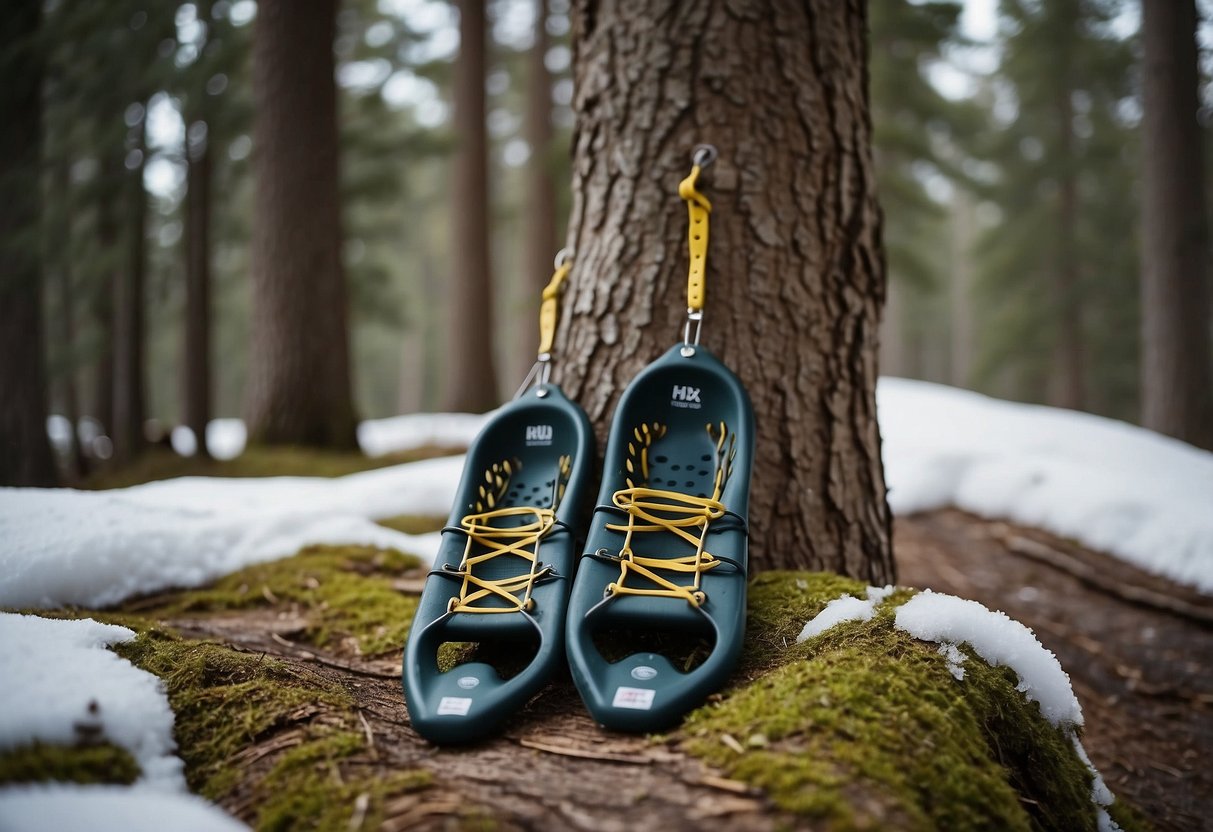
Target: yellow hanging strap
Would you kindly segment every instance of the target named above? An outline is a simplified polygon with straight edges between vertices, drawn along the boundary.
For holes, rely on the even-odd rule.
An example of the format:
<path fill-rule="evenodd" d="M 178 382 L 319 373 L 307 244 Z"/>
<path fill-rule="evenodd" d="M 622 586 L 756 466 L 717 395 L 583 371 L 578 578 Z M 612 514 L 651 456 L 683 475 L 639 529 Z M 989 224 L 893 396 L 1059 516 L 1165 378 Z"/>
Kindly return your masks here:
<path fill-rule="evenodd" d="M 687 204 L 689 215 L 688 240 L 690 259 L 687 294 L 688 311 L 701 312 L 705 301 L 705 279 L 709 232 L 709 217 L 711 205 L 708 199 L 696 189 L 696 185 L 702 169 L 700 164 L 694 164 L 689 176 L 679 183 L 679 195 Z"/>
<path fill-rule="evenodd" d="M 464 516 L 460 522 L 467 535 L 465 550 L 459 570 L 463 579 L 459 596 L 449 599 L 448 612 L 473 613 L 512 613 L 533 610 L 534 604 L 531 593 L 536 581 L 552 571 L 549 567 L 539 568 L 538 551 L 540 541 L 551 529 L 555 522 L 554 510 L 526 506 L 500 509 Z M 497 579 L 481 578 L 472 574 L 475 566 L 502 555 L 512 555 L 529 562 L 529 570 L 520 574 Z M 517 526 L 500 528 L 493 522 L 504 518 L 528 515 L 534 519 Z M 477 602 L 492 598 L 505 602 L 506 606 L 474 606 Z M 486 550 L 478 555 L 471 554 L 477 547 Z"/>
<path fill-rule="evenodd" d="M 551 353 L 557 326 L 559 297 L 566 279 L 571 269 L 571 261 L 565 259 L 556 269 L 549 283 L 542 292 L 542 301 L 540 313 L 540 341 L 538 353 L 541 358 Z"/>

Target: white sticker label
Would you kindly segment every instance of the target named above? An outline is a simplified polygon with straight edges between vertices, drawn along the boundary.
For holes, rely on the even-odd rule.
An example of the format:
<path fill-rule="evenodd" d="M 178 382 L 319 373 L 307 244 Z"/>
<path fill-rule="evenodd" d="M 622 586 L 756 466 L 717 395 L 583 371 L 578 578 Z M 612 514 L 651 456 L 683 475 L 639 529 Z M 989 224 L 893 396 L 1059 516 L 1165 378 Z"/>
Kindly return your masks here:
<path fill-rule="evenodd" d="M 620 686 L 616 691 L 612 705 L 619 708 L 643 710 L 651 709 L 656 691 L 652 689 L 648 689 Z"/>
<path fill-rule="evenodd" d="M 437 715 L 450 715 L 463 716 L 467 714 L 473 701 L 471 698 L 457 697 L 443 697 L 440 701 L 437 711 Z"/>

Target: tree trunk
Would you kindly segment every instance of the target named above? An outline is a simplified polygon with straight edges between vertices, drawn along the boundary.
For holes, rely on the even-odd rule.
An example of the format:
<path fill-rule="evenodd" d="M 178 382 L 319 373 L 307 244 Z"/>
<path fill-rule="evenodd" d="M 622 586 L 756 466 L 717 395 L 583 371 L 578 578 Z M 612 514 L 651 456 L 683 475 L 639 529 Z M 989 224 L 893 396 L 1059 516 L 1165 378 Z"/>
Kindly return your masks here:
<path fill-rule="evenodd" d="M 203 458 L 210 458 L 205 435 L 211 412 L 210 315 L 210 233 L 212 165 L 208 139 L 187 150 L 185 309 L 183 407 L 184 422 L 193 432 L 196 439 L 196 454 Z"/>
<path fill-rule="evenodd" d="M 1059 206 L 1056 272 L 1054 282 L 1054 301 L 1056 305 L 1056 323 L 1049 400 L 1055 406 L 1073 409 L 1083 409 L 1085 405 L 1085 341 L 1083 330 L 1082 302 L 1077 247 L 1078 198 L 1077 187 L 1077 160 L 1074 153 L 1073 107 L 1070 84 L 1066 81 L 1059 89 L 1056 114 L 1060 133 L 1061 179 L 1059 183 Z M 1063 56 L 1063 61 L 1068 63 L 1069 56 Z"/>
<path fill-rule="evenodd" d="M 128 207 L 130 212 L 127 230 L 128 256 L 125 269 L 117 270 L 114 288 L 114 405 L 112 425 L 113 459 L 118 464 L 129 462 L 140 452 L 145 443 L 143 429 L 145 417 L 144 307 L 145 303 L 147 194 L 144 187 L 143 176 L 146 159 L 146 116 L 137 127 L 137 148 L 140 153 L 138 165 L 127 173 Z"/>
<path fill-rule="evenodd" d="M 112 201 L 107 190 L 97 201 L 97 214 L 96 227 L 99 256 L 103 261 L 101 284 L 95 289 L 92 300 L 94 321 L 98 331 L 98 353 L 95 367 L 93 409 L 93 417 L 99 424 L 104 434 L 113 437 L 114 391 L 115 364 L 114 359 L 115 325 L 114 316 L 114 295 L 119 276 L 118 230 Z M 103 154 L 100 176 L 107 189 L 112 188 L 114 181 L 121 176 L 111 151 Z M 100 456 L 102 449 L 95 446 L 91 450 Z"/>
<path fill-rule="evenodd" d="M 972 382 L 972 359 L 975 342 L 972 292 L 975 279 L 973 248 L 976 232 L 974 220 L 974 198 L 966 191 L 958 189 L 949 218 L 951 237 L 950 277 L 948 289 L 948 299 L 951 326 L 949 336 L 949 358 L 950 384 L 959 387 L 968 387 Z"/>
<path fill-rule="evenodd" d="M 47 386 L 42 326 L 42 271 L 39 226 L 41 210 L 39 180 L 42 118 L 41 105 L 42 55 L 38 40 L 41 2 L 24 0 L 7 4 L 0 26 L 0 109 L 5 115 L 6 127 L 0 131 L 0 486 L 53 486 L 57 475 L 47 433 Z"/>
<path fill-rule="evenodd" d="M 253 237 L 253 327 L 246 408 L 251 442 L 353 449 L 357 447 L 350 370 L 347 291 L 341 260 L 337 119 L 333 48 L 337 0 L 322 0 L 301 4 L 280 0 L 265 0 L 258 5 L 253 48 L 255 175 Z"/>
<path fill-rule="evenodd" d="M 695 142 L 716 144 L 721 157 L 705 174 L 703 187 L 713 204 L 704 342 L 739 374 L 754 401 L 758 432 L 750 511 L 751 555 L 757 568 L 794 567 L 832 570 L 881 584 L 895 577 L 875 402 L 879 314 L 885 295 L 885 271 L 872 161 L 864 2 L 785 4 L 754 2 L 730 6 L 653 0 L 623 8 L 619 2 L 582 0 L 575 4 L 576 125 L 569 241 L 578 253 L 559 336 L 563 358 L 556 371 L 567 392 L 585 406 L 602 441 L 618 396 L 637 371 L 680 338 L 686 307 L 686 210 L 675 193 Z"/>
<path fill-rule="evenodd" d="M 1198 109 L 1198 59 L 1195 38 L 1197 19 L 1194 0 L 1143 0 L 1142 19 L 1144 49 L 1142 311 L 1142 385 L 1144 426 L 1204 448 L 1213 449 L 1213 347 L 1210 342 L 1211 306 L 1208 217 L 1205 199 L 1201 130 L 1195 117 Z"/>
<path fill-rule="evenodd" d="M 87 474 L 88 463 L 79 440 L 80 403 L 79 405 L 74 292 L 72 281 L 71 240 L 71 193 L 69 177 L 69 160 L 63 159 L 55 164 L 54 183 L 55 198 L 61 208 L 60 218 L 52 241 L 60 300 L 56 321 L 58 325 L 56 334 L 61 346 L 62 353 L 66 358 L 62 371 L 61 388 L 63 400 L 63 414 L 70 425 L 66 476 L 69 482 L 77 482 Z"/>
<path fill-rule="evenodd" d="M 556 248 L 556 188 L 552 172 L 552 79 L 545 62 L 549 41 L 546 28 L 548 13 L 548 0 L 535 0 L 536 14 L 534 42 L 528 55 L 525 135 L 530 151 L 526 172 L 528 205 L 526 219 L 526 234 L 523 284 L 525 288 L 523 309 L 537 308 L 542 290 L 550 280 Z M 526 370 L 534 361 L 538 344 L 538 327 L 519 324 L 519 364 Z"/>
<path fill-rule="evenodd" d="M 492 323 L 492 286 L 489 257 L 487 139 L 485 116 L 485 54 L 486 24 L 484 0 L 460 0 L 460 52 L 455 66 L 454 89 L 454 133 L 459 144 L 454 158 L 451 236 L 453 274 L 450 281 L 445 409 L 452 411 L 484 412 L 499 404 L 493 350 Z"/>

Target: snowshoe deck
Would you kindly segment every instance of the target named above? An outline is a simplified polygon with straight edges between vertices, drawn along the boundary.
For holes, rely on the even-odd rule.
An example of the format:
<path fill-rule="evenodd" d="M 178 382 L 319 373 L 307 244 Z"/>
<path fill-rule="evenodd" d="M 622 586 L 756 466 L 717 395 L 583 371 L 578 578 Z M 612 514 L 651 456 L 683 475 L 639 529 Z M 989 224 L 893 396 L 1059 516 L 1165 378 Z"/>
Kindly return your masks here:
<path fill-rule="evenodd" d="M 470 447 L 461 484 L 430 575 L 426 582 L 405 650 L 402 684 L 413 727 L 425 738 L 441 744 L 474 741 L 493 731 L 504 718 L 524 705 L 550 677 L 564 655 L 564 628 L 582 506 L 595 456 L 592 430 L 585 413 L 555 386 L 547 385 L 529 391 L 497 412 Z M 476 658 L 515 659 L 534 650 L 533 657 L 516 675 L 506 678 L 485 661 L 474 661 L 443 671 L 438 655 L 443 644 L 479 644 Z"/>
<path fill-rule="evenodd" d="M 740 654 L 744 634 L 747 574 L 747 506 L 753 446 L 753 416 L 749 398 L 737 377 L 705 348 L 679 345 L 644 369 L 625 390 L 615 415 L 606 452 L 602 484 L 570 600 L 568 650 L 573 679 L 593 717 L 608 729 L 647 732 L 669 727 L 723 684 Z M 701 641 L 708 654 L 677 659 L 659 644 L 666 635 Z M 636 632 L 657 646 L 636 650 Z"/>

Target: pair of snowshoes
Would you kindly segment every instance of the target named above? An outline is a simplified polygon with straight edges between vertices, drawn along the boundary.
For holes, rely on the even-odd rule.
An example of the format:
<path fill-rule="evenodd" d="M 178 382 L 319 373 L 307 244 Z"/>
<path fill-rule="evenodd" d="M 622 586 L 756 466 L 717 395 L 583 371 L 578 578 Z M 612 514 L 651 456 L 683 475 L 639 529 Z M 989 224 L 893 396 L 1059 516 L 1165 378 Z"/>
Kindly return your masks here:
<path fill-rule="evenodd" d="M 668 728 L 724 684 L 740 653 L 744 636 L 747 559 L 746 515 L 753 444 L 753 417 L 749 399 L 737 376 L 699 344 L 708 203 L 694 188 L 702 155 L 679 190 L 690 207 L 692 264 L 688 327 L 684 340 L 642 371 L 626 389 L 617 408 L 607 446 L 601 486 L 582 549 L 577 548 L 595 455 L 593 432 L 585 413 L 548 380 L 558 292 L 569 266 L 561 263 L 543 298 L 540 357 L 532 374 L 539 382 L 496 413 L 471 446 L 456 500 L 411 630 L 404 657 L 403 686 L 414 729 L 432 742 L 457 743 L 483 738 L 540 691 L 566 656 L 577 688 L 594 719 L 606 728 L 643 733 Z M 518 666 L 501 667 L 503 656 Z"/>

